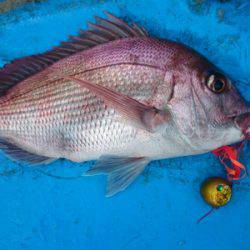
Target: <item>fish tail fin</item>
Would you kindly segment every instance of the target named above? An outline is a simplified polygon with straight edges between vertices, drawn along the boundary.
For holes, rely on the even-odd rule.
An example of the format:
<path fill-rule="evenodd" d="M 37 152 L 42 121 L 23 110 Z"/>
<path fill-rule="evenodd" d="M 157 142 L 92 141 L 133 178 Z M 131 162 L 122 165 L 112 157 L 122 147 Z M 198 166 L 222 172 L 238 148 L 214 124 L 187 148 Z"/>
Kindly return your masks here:
<path fill-rule="evenodd" d="M 18 162 L 27 163 L 31 165 L 46 164 L 50 163 L 57 159 L 44 156 L 29 152 L 21 148 L 10 142 L 6 139 L 1 139 L 0 137 L 0 150 L 1 150 L 11 159 Z"/>

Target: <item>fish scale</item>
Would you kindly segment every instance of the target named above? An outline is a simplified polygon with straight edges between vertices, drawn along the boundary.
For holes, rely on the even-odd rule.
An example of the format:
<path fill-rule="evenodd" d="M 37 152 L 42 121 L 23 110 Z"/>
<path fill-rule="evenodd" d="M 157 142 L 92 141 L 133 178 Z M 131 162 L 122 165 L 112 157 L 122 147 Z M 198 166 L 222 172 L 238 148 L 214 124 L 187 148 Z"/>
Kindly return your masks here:
<path fill-rule="evenodd" d="M 27 147 L 36 148 L 36 154 L 46 140 L 50 152 L 38 152 L 41 154 L 52 157 L 64 156 L 70 158 L 72 153 L 82 155 L 78 160 L 83 160 L 86 155 L 91 155 L 91 151 L 96 151 L 96 154 L 100 155 L 107 151 L 126 150 L 126 144 L 133 140 L 136 133 L 134 129 L 119 122 L 119 118 L 117 121 L 112 121 L 114 114 L 114 110 L 107 108 L 102 101 L 85 89 L 81 89 L 77 84 L 63 80 L 57 81 L 51 86 L 42 82 L 40 87 L 31 92 L 23 93 L 18 97 L 13 97 L 0 106 L 0 115 L 5 125 L 1 128 L 6 131 L 13 127 L 12 133 L 19 138 L 26 138 Z M 147 100 L 152 96 L 154 83 L 162 83 L 164 75 L 158 70 L 153 71 L 145 66 L 129 65 L 118 65 L 106 68 L 103 68 L 77 75 L 79 78 L 92 81 L 98 84 L 102 84 L 134 97 L 138 100 Z"/>

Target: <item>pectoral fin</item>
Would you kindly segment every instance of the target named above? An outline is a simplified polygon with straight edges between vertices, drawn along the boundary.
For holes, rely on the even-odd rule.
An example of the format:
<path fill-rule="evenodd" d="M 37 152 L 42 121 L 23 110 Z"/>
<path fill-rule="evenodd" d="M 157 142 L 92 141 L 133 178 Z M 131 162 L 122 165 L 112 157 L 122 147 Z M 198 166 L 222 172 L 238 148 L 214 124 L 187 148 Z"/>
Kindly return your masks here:
<path fill-rule="evenodd" d="M 152 106 L 146 105 L 128 96 L 110 89 L 103 86 L 92 83 L 88 81 L 72 77 L 66 79 L 69 79 L 79 84 L 83 87 L 91 91 L 105 102 L 105 104 L 113 108 L 127 118 L 128 120 L 137 125 L 141 128 L 145 129 L 151 132 L 153 132 L 161 125 L 169 120 L 171 116 L 169 112 L 170 111 L 160 110 Z"/>
<path fill-rule="evenodd" d="M 84 174 L 88 176 L 91 175 L 104 174 L 108 175 L 107 179 L 107 183 L 106 196 L 111 196 L 123 190 L 131 184 L 136 178 L 145 168 L 149 161 L 147 158 L 141 157 L 128 157 L 128 158 L 113 156 L 102 156 L 92 168 Z"/>

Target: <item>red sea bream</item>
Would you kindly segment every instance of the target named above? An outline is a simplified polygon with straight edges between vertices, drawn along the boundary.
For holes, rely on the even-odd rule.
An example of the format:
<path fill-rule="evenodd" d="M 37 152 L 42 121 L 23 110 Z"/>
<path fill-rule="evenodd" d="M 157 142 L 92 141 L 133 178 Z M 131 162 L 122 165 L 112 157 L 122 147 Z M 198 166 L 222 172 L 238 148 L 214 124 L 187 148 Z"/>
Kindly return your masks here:
<path fill-rule="evenodd" d="M 77 162 L 100 159 L 85 175 L 104 173 L 108 175 L 107 195 L 112 195 L 126 188 L 144 169 L 151 160 L 204 153 L 225 145 L 243 140 L 248 133 L 250 124 L 249 105 L 240 95 L 229 78 L 224 73 L 195 51 L 181 44 L 169 41 L 150 38 L 145 30 L 134 24 L 129 25 L 108 13 L 109 19 L 97 18 L 97 24 L 90 24 L 91 30 L 81 31 L 79 36 L 74 36 L 51 51 L 17 60 L 5 66 L 0 72 L 1 93 L 0 106 L 0 145 L 2 150 L 13 159 L 27 162 L 31 164 L 46 163 L 62 157 Z"/>

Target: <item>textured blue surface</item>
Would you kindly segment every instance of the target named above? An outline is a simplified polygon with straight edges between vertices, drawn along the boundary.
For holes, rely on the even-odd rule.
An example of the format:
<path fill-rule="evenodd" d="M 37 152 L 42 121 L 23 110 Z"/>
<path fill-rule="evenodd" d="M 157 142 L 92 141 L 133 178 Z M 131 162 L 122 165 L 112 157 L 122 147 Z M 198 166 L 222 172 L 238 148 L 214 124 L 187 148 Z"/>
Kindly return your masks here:
<path fill-rule="evenodd" d="M 203 249 L 250 250 L 250 244 L 250 186 L 249 177 L 235 185 L 233 198 L 230 204 L 214 213 L 200 224 L 196 225 L 196 220 L 210 209 L 200 197 L 199 188 L 202 181 L 209 176 L 219 175 L 223 176 L 224 172 L 219 162 L 211 154 L 167 160 L 151 163 L 149 168 L 125 191 L 111 198 L 105 198 L 105 180 L 104 176 L 92 177 L 80 177 L 82 172 L 86 170 L 89 164 L 77 164 L 64 160 L 60 160 L 48 166 L 42 167 L 30 167 L 14 163 L 1 154 L 0 163 L 0 249 L 9 250 L 23 249 L 28 250 L 35 249 L 134 250 L 185 249 L 190 250 Z M 44 51 L 66 39 L 67 35 L 76 33 L 78 29 L 86 27 L 86 21 L 93 21 L 93 15 L 103 15 L 102 10 L 108 10 L 126 19 L 133 20 L 144 26 L 154 36 L 182 41 L 202 53 L 232 76 L 245 97 L 250 100 L 249 80 L 250 76 L 250 27 L 250 1 L 228 1 L 224 3 L 217 1 L 154 0 L 80 1 L 52 0 L 47 2 L 29 4 L 0 16 L 0 66 L 16 58 Z M 250 165 L 248 145 L 243 154 L 242 159 L 246 165 Z"/>

